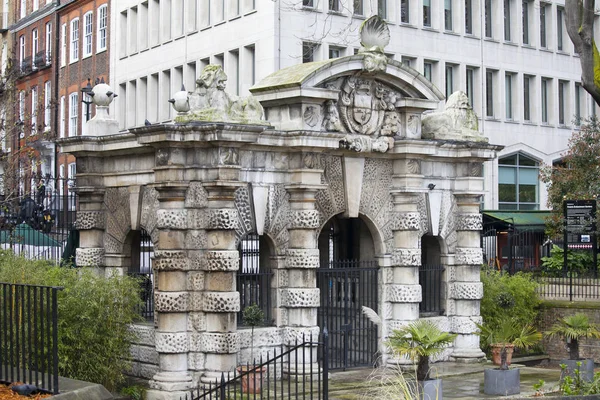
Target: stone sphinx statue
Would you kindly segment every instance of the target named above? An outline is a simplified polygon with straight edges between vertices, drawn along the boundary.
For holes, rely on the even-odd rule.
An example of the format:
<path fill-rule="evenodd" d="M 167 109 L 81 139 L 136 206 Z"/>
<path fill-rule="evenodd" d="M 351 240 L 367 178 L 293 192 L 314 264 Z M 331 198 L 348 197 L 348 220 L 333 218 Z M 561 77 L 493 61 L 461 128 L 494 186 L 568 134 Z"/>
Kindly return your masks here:
<path fill-rule="evenodd" d="M 196 89 L 192 92 L 188 92 L 189 106 L 189 112 L 180 112 L 176 118 L 176 122 L 206 121 L 217 122 L 227 122 L 251 124 L 267 124 L 264 118 L 264 112 L 260 103 L 253 96 L 243 97 L 239 97 L 225 92 L 227 77 L 221 66 L 215 65 L 209 65 L 203 69 L 196 82 Z"/>
<path fill-rule="evenodd" d="M 469 100 L 466 94 L 460 90 L 452 94 L 447 100 L 444 111 L 424 114 L 422 118 L 422 139 L 435 139 L 458 140 L 486 142 L 489 140 L 478 131 L 478 120 L 477 116 L 469 104 Z"/>

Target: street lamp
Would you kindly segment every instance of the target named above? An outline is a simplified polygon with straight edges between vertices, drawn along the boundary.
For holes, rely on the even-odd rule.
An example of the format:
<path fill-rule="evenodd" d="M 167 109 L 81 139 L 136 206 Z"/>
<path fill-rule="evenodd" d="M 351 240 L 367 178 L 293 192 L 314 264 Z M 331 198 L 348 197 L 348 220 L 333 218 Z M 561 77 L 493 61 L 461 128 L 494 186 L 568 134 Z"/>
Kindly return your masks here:
<path fill-rule="evenodd" d="M 91 94 L 92 92 L 91 80 L 88 77 L 87 84 L 87 85 L 81 89 L 82 95 L 83 93 L 82 99 L 82 103 L 85 104 L 86 108 L 86 122 L 90 120 L 90 108 L 93 103 Z"/>

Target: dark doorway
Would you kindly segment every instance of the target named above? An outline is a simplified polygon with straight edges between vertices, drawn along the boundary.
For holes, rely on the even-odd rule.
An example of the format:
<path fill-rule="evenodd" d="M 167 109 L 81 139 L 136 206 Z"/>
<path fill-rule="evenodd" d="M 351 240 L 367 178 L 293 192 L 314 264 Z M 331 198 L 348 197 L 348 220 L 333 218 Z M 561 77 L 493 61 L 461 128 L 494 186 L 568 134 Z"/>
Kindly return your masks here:
<path fill-rule="evenodd" d="M 421 238 L 421 265 L 419 269 L 419 283 L 422 289 L 422 300 L 419 306 L 419 312 L 422 317 L 442 315 L 444 312 L 443 303 L 443 274 L 445 269 L 441 262 L 441 252 L 438 237 L 426 235 Z"/>

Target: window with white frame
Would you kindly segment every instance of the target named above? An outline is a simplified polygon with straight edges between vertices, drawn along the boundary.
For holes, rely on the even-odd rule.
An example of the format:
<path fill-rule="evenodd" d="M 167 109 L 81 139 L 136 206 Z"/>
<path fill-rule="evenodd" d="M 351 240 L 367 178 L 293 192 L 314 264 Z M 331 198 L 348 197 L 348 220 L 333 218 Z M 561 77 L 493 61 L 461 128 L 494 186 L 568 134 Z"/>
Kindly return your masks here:
<path fill-rule="evenodd" d="M 363 0 L 354 0 L 353 3 L 353 14 L 356 15 L 363 15 L 364 13 Z M 310 2 L 312 8 L 313 6 L 313 0 L 302 0 L 305 2 Z"/>
<path fill-rule="evenodd" d="M 70 94 L 69 99 L 69 121 L 68 136 L 76 136 L 77 132 L 78 112 L 78 94 L 79 93 L 75 92 Z"/>
<path fill-rule="evenodd" d="M 523 44 L 530 44 L 529 31 L 529 19 L 531 3 L 533 3 L 529 0 L 524 0 L 522 3 L 522 20 L 523 40 Z"/>
<path fill-rule="evenodd" d="M 475 75 L 475 72 L 474 68 L 470 67 L 466 67 L 466 92 L 469 102 L 469 104 L 472 108 L 474 99 Z"/>
<path fill-rule="evenodd" d="M 92 44 L 93 22 L 93 12 L 89 12 L 84 15 L 84 30 L 83 53 L 83 57 L 87 57 L 92 55 Z"/>
<path fill-rule="evenodd" d="M 20 3 L 20 18 L 24 18 L 26 15 L 27 14 L 26 9 L 26 0 L 21 0 Z"/>
<path fill-rule="evenodd" d="M 473 34 L 473 13 L 472 0 L 465 0 L 465 33 L 468 34 Z"/>
<path fill-rule="evenodd" d="M 45 41 L 45 53 L 46 59 L 45 61 L 47 65 L 49 65 L 51 61 L 52 51 L 52 24 L 53 23 L 49 22 L 45 24 L 45 34 L 46 32 Z"/>
<path fill-rule="evenodd" d="M 38 52 L 39 46 L 39 37 L 38 30 L 33 28 L 32 33 L 32 57 L 33 63 L 32 65 L 34 69 L 36 66 L 36 56 Z"/>
<path fill-rule="evenodd" d="M 60 56 L 61 58 L 61 65 L 63 68 L 66 64 L 66 59 L 67 39 L 67 26 L 66 24 L 62 24 L 61 29 L 61 52 Z"/>
<path fill-rule="evenodd" d="M 33 0 L 33 11 L 35 11 L 39 9 L 39 0 Z"/>
<path fill-rule="evenodd" d="M 339 0 L 330 0 L 328 1 L 329 5 L 329 10 L 332 11 L 339 11 Z"/>
<path fill-rule="evenodd" d="M 568 91 L 568 82 L 564 81 L 559 81 L 558 84 L 558 121 L 559 125 L 564 126 L 566 125 L 565 115 L 566 113 L 566 99 Z"/>
<path fill-rule="evenodd" d="M 59 191 L 59 195 L 62 196 L 64 195 L 64 187 L 65 169 L 65 165 L 63 164 L 61 164 L 59 168 Z M 62 200 L 60 203 L 62 204 Z"/>
<path fill-rule="evenodd" d="M 19 64 L 22 69 L 25 57 L 25 49 L 26 51 L 25 42 L 25 35 L 21 35 L 19 38 Z"/>
<path fill-rule="evenodd" d="M 547 47 L 547 36 L 546 38 L 547 28 L 546 13 L 547 5 L 544 3 L 540 3 L 540 47 L 545 48 Z"/>
<path fill-rule="evenodd" d="M 426 27 L 431 27 L 431 0 L 423 0 L 423 26 Z"/>
<path fill-rule="evenodd" d="M 24 122 L 25 118 L 25 91 L 20 91 L 19 94 L 19 120 L 20 122 Z"/>
<path fill-rule="evenodd" d="M 51 81 L 46 81 L 44 85 L 44 130 L 46 131 L 50 129 L 51 109 Z"/>
<path fill-rule="evenodd" d="M 531 102 L 530 104 L 531 96 L 531 91 L 532 85 L 534 78 L 528 75 L 524 75 L 523 80 L 523 121 L 531 121 Z"/>
<path fill-rule="evenodd" d="M 513 90 L 514 74 L 506 72 L 505 75 L 505 120 L 514 120 L 513 103 Z"/>
<path fill-rule="evenodd" d="M 308 42 L 303 42 L 302 45 L 302 62 L 305 63 L 316 61 L 315 57 L 315 53 L 317 52 L 319 44 Z"/>
<path fill-rule="evenodd" d="M 577 127 L 581 125 L 582 112 L 581 114 L 581 99 L 582 91 L 581 84 L 576 82 L 575 87 L 575 91 L 574 95 L 575 99 L 574 104 L 575 109 L 574 112 L 574 123 Z"/>
<path fill-rule="evenodd" d="M 79 19 L 77 18 L 72 20 L 70 26 L 71 26 L 70 39 L 71 37 L 70 46 L 70 62 L 76 62 L 79 58 Z"/>
<path fill-rule="evenodd" d="M 520 153 L 498 159 L 498 177 L 499 210 L 537 210 L 539 207 L 539 198 L 538 189 L 539 163 L 535 160 Z"/>
<path fill-rule="evenodd" d="M 504 40 L 508 42 L 512 41 L 511 40 L 511 0 L 504 0 Z"/>
<path fill-rule="evenodd" d="M 454 0 L 444 0 L 444 22 L 445 30 L 448 31 L 452 31 L 453 29 L 453 24 L 452 5 L 452 1 Z"/>
<path fill-rule="evenodd" d="M 561 7 L 557 7 L 557 50 L 559 51 L 563 51 L 563 37 L 564 13 L 564 9 Z"/>
<path fill-rule="evenodd" d="M 550 83 L 548 79 L 542 77 L 541 82 L 541 122 L 545 124 L 549 123 L 548 122 L 548 97 L 549 87 L 548 87 Z"/>
<path fill-rule="evenodd" d="M 37 87 L 33 87 L 31 90 L 31 123 L 32 135 L 33 133 L 34 135 L 37 130 L 37 118 L 38 92 Z"/>
<path fill-rule="evenodd" d="M 343 54 L 343 49 L 338 47 L 331 46 L 329 47 L 328 58 L 331 59 L 338 58 L 342 56 Z"/>
<path fill-rule="evenodd" d="M 488 69 L 486 71 L 485 93 L 486 99 L 486 116 L 492 118 L 494 117 L 494 83 L 495 71 Z"/>
<path fill-rule="evenodd" d="M 104 5 L 98 8 L 97 38 L 97 47 L 96 51 L 98 52 L 102 50 L 106 50 L 107 46 L 107 25 L 108 21 L 107 16 L 107 5 Z"/>
<path fill-rule="evenodd" d="M 387 0 L 377 0 L 377 15 L 383 19 L 386 19 L 387 17 Z"/>
<path fill-rule="evenodd" d="M 430 82 L 432 82 L 433 64 L 432 62 L 425 61 L 424 64 L 423 74 L 426 79 Z"/>
<path fill-rule="evenodd" d="M 492 0 L 484 0 L 484 27 L 485 25 L 484 33 L 486 38 L 492 38 L 493 36 L 493 25 L 492 4 Z"/>
<path fill-rule="evenodd" d="M 60 132 L 60 137 L 62 138 L 66 137 L 65 132 L 65 112 L 66 114 L 65 105 L 65 96 L 61 96 L 60 101 L 60 117 L 59 115 L 60 120 L 60 124 L 59 128 Z"/>
<path fill-rule="evenodd" d="M 75 186 L 76 170 L 76 163 L 73 162 L 68 164 L 67 178 L 67 184 L 68 188 L 71 188 Z M 71 193 L 68 193 L 69 196 L 68 201 L 68 209 L 72 211 L 75 210 L 75 196 L 71 195 Z"/>
<path fill-rule="evenodd" d="M 401 22 L 404 23 L 410 23 L 410 15 L 409 4 L 410 0 L 401 0 L 400 2 L 401 16 Z"/>
<path fill-rule="evenodd" d="M 455 66 L 451 64 L 446 64 L 445 69 L 445 95 L 447 100 L 453 92 L 454 90 L 454 72 Z"/>

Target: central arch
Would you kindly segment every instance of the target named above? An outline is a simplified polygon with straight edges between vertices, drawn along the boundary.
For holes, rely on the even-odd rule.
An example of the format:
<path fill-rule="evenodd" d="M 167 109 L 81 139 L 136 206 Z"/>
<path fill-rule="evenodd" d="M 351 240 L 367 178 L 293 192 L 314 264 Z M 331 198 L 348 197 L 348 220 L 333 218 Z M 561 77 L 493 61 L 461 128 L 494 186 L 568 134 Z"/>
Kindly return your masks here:
<path fill-rule="evenodd" d="M 378 312 L 378 280 L 379 270 L 376 251 L 376 243 L 366 222 L 361 218 L 344 218 L 338 215 L 329 219 L 324 225 L 318 238 L 320 261 L 320 267 L 317 271 L 317 285 L 320 290 L 320 305 L 317 316 L 321 331 L 327 330 L 329 334 L 329 368 L 334 369 L 344 369 L 362 366 L 372 366 L 377 356 L 378 344 L 378 328 L 362 312 L 363 305 Z"/>

